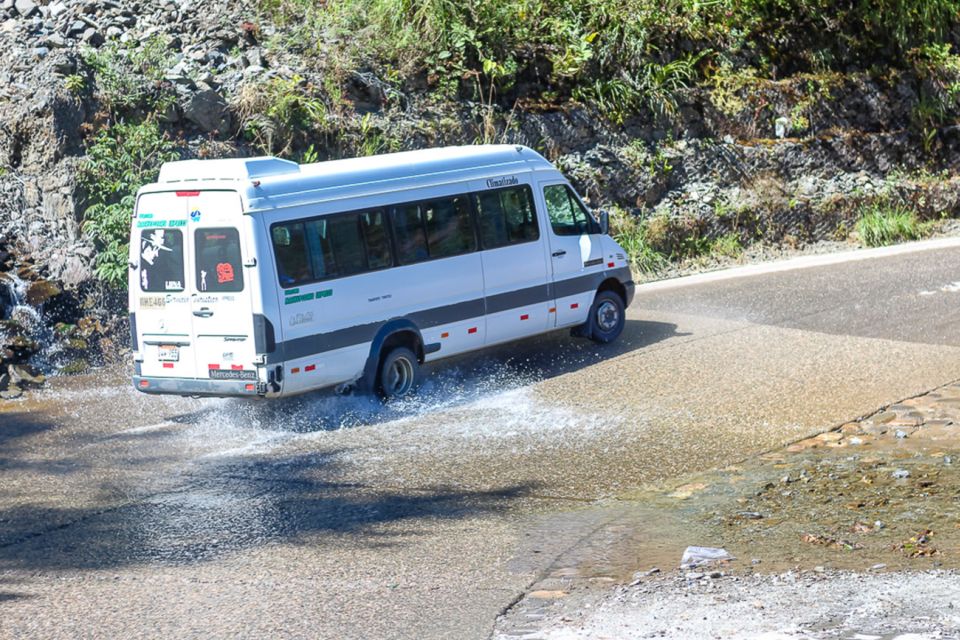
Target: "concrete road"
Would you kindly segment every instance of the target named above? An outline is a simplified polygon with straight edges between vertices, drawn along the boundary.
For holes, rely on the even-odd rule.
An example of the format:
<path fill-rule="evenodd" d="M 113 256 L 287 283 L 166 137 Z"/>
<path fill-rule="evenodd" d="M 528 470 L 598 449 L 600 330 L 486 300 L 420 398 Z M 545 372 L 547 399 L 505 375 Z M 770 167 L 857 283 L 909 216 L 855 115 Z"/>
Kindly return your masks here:
<path fill-rule="evenodd" d="M 622 340 L 605 348 L 557 334 L 437 365 L 418 398 L 386 409 L 371 400 L 319 394 L 285 403 L 155 398 L 135 394 L 118 371 L 91 378 L 60 380 L 26 401 L 0 406 L 0 637 L 161 637 L 480 638 L 489 635 L 496 616 L 605 521 L 596 502 L 691 470 L 722 466 L 819 431 L 960 377 L 960 247 L 953 247 L 683 286 L 661 284 L 637 293 Z"/>

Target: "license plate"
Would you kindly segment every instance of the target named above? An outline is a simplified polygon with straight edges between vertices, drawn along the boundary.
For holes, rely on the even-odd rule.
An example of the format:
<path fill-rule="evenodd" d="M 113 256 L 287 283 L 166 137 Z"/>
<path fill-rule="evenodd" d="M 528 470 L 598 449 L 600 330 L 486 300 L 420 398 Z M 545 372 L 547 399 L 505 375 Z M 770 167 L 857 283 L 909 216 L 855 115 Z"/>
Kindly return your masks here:
<path fill-rule="evenodd" d="M 159 345 L 158 359 L 161 361 L 172 361 L 174 362 L 179 360 L 179 347 L 175 345 Z"/>

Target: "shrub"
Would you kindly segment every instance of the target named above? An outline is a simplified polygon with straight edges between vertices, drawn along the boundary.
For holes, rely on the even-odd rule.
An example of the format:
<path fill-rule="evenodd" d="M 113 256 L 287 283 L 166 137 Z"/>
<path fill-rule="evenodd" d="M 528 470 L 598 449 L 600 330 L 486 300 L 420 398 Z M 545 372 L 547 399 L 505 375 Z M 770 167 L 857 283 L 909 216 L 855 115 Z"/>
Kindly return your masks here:
<path fill-rule="evenodd" d="M 160 130 L 155 121 L 149 119 L 139 123 L 117 123 L 101 129 L 88 145 L 87 154 L 80 169 L 79 180 L 85 194 L 85 205 L 83 217 L 83 229 L 95 242 L 99 249 L 95 265 L 96 274 L 109 285 L 120 288 L 126 284 L 130 225 L 137 188 L 155 179 L 162 163 L 178 158 L 173 144 Z"/>
<path fill-rule="evenodd" d="M 882 202 L 872 204 L 864 209 L 855 226 L 855 231 L 859 239 L 865 246 L 872 247 L 882 246 L 921 238 L 928 234 L 931 227 L 929 223 L 920 222 L 915 212 L 909 210 L 904 207 Z"/>
<path fill-rule="evenodd" d="M 613 208 L 610 215 L 610 234 L 627 253 L 631 266 L 642 274 L 654 274 L 662 270 L 668 263 L 667 258 L 656 250 L 650 243 L 647 237 L 647 228 L 643 221 L 619 208 Z"/>
<path fill-rule="evenodd" d="M 92 69 L 99 98 L 112 110 L 116 112 L 137 108 L 158 109 L 173 98 L 172 89 L 163 85 L 164 74 L 173 59 L 168 40 L 165 36 L 155 35 L 140 43 L 134 41 L 129 44 L 112 41 L 99 49 L 87 48 L 82 53 L 83 60 Z"/>
<path fill-rule="evenodd" d="M 265 154 L 288 155 L 295 144 L 297 136 L 317 129 L 324 130 L 327 113 L 327 106 L 316 94 L 316 88 L 308 84 L 299 75 L 288 78 L 275 77 L 263 83 L 245 85 L 234 104 L 241 119 L 243 135 Z"/>
<path fill-rule="evenodd" d="M 714 240 L 711 246 L 711 252 L 716 255 L 731 258 L 737 258 L 743 253 L 743 248 L 739 236 L 735 233 L 728 233 Z"/>

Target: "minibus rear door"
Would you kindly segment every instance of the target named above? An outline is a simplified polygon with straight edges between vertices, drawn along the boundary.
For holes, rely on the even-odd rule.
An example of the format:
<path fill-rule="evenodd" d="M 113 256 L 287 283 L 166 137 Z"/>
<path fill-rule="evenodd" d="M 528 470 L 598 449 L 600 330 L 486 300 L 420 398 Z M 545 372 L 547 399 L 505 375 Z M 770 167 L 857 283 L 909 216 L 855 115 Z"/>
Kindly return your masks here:
<path fill-rule="evenodd" d="M 192 248 L 189 275 L 190 307 L 196 356 L 195 377 L 219 380 L 249 380 L 256 383 L 255 347 L 250 283 L 245 281 L 244 266 L 245 256 L 251 255 L 246 236 L 239 195 L 234 192 L 204 191 L 191 198 L 189 203 L 190 217 L 189 242 Z"/>

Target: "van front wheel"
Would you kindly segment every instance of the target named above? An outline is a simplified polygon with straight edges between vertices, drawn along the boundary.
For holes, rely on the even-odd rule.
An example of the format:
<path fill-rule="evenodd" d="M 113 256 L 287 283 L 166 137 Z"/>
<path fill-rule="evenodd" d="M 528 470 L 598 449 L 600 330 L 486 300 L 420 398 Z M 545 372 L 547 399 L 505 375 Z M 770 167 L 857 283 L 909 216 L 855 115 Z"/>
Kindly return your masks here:
<path fill-rule="evenodd" d="M 621 333 L 625 324 L 625 312 L 623 300 L 613 291 L 601 291 L 597 295 L 591 308 L 587 326 L 587 335 L 595 342 L 603 344 L 613 342 Z"/>
<path fill-rule="evenodd" d="M 412 392 L 420 383 L 420 367 L 416 355 L 409 349 L 405 347 L 396 347 L 387 354 L 382 361 L 378 378 L 378 391 L 380 396 L 386 400 L 405 396 Z"/>

